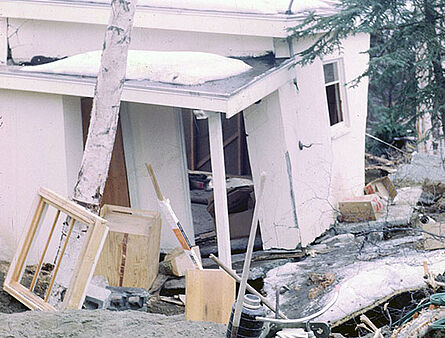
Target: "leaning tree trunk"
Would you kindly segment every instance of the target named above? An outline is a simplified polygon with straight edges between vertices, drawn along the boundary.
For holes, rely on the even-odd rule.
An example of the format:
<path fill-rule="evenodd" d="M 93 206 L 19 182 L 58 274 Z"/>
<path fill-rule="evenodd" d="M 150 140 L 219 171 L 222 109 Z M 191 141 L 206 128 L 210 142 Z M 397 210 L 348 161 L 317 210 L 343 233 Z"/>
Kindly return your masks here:
<path fill-rule="evenodd" d="M 111 13 L 105 36 L 100 68 L 98 73 L 87 139 L 77 182 L 74 189 L 73 200 L 94 212 L 98 213 L 107 177 L 114 144 L 119 116 L 120 101 L 126 74 L 128 52 L 133 21 L 137 0 L 111 0 Z M 82 225 L 76 222 L 71 234 L 63 259 L 52 290 L 49 302 L 56 307 L 60 307 L 63 290 L 67 287 L 85 238 L 85 230 Z M 60 244 L 64 242 L 64 236 L 61 237 Z M 65 222 L 64 231 L 66 226 L 70 222 Z"/>
<path fill-rule="evenodd" d="M 109 24 L 107 28 L 99 72 L 96 85 L 87 140 L 77 183 L 74 189 L 73 200 L 97 212 L 103 194 L 114 144 L 118 121 L 121 95 L 125 79 L 128 51 L 135 8 L 137 0 L 112 0 L 112 12 Z"/>

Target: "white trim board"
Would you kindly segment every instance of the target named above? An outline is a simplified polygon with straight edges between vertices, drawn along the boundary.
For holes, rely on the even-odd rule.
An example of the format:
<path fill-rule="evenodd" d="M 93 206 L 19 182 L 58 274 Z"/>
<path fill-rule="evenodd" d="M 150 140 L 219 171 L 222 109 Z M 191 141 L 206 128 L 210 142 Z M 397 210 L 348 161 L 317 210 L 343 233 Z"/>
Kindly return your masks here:
<path fill-rule="evenodd" d="M 165 8 L 145 6 L 138 6 L 134 20 L 134 27 L 160 29 L 227 34 L 268 37 L 285 38 L 289 35 L 288 29 L 296 26 L 301 20 L 301 15 L 247 13 L 225 12 L 221 11 Z M 107 25 L 109 17 L 110 9 L 108 4 L 81 2 L 74 2 L 51 0 L 0 0 L 0 17 L 5 17 L 38 20 L 72 22 L 78 23 Z M 181 19 L 177 20 L 180 14 Z"/>
<path fill-rule="evenodd" d="M 295 79 L 295 70 L 292 66 L 296 60 L 290 59 L 273 68 L 253 78 L 245 84 L 228 92 L 211 92 L 211 86 L 204 90 L 196 86 L 167 85 L 160 83 L 152 82 L 148 85 L 140 81 L 126 81 L 122 95 L 122 101 L 186 108 L 225 113 L 228 119 L 273 92 L 287 82 Z M 70 76 L 70 75 L 23 72 L 14 67 L 4 65 L 0 70 L 0 89 L 5 89 L 84 97 L 93 97 L 96 79 L 91 77 Z"/>

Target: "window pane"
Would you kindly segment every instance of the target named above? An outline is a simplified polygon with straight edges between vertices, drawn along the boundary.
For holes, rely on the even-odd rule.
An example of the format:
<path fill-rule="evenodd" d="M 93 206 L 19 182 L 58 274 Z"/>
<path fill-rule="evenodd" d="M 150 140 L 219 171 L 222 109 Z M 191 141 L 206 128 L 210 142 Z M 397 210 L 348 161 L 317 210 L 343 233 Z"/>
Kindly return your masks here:
<path fill-rule="evenodd" d="M 329 113 L 330 123 L 331 126 L 340 122 L 343 121 L 343 115 L 341 109 L 341 104 L 339 83 L 327 86 L 326 87 L 326 92 L 328 104 L 328 109 Z"/>
<path fill-rule="evenodd" d="M 338 76 L 337 63 L 331 63 L 323 65 L 324 71 L 325 83 L 329 83 L 331 82 L 338 81 Z"/>

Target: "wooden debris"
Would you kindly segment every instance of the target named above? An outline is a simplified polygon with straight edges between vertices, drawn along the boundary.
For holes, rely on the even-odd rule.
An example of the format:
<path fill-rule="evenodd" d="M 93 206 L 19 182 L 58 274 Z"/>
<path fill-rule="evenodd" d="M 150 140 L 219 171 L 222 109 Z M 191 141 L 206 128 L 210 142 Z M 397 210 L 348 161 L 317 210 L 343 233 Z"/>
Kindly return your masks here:
<path fill-rule="evenodd" d="M 426 283 L 435 291 L 439 289 L 439 285 L 436 283 L 435 279 L 435 275 L 429 270 L 428 266 L 427 261 L 424 261 L 423 264 L 424 268 L 424 272 L 425 282 Z"/>
<path fill-rule="evenodd" d="M 146 163 L 146 167 L 151 179 L 158 199 L 159 205 L 164 215 L 171 227 L 179 243 L 186 253 L 194 265 L 196 269 L 202 269 L 202 265 L 200 261 L 196 255 L 191 249 L 192 245 L 179 220 L 171 207 L 169 200 L 164 198 L 159 186 L 154 172 L 152 166 Z"/>
<path fill-rule="evenodd" d="M 378 156 L 373 155 L 369 153 L 365 153 L 365 158 L 368 159 L 384 164 L 384 165 L 393 166 L 395 165 L 395 162 L 392 161 Z"/>
<path fill-rule="evenodd" d="M 159 212 L 131 209 L 131 208 L 109 205 L 104 205 L 101 209 L 100 216 L 107 220 L 110 230 L 96 268 L 94 275 L 100 275 L 106 277 L 110 286 L 136 287 L 148 290 L 150 289 L 158 273 L 160 248 L 161 218 Z"/>
<path fill-rule="evenodd" d="M 441 249 L 445 248 L 445 237 L 440 239 L 434 238 L 431 234 L 423 233 L 424 239 L 423 245 L 425 250 L 430 250 Z M 430 220 L 430 221 L 422 226 L 423 230 L 430 233 L 440 236 L 445 236 L 445 225 L 441 223 Z"/>
<path fill-rule="evenodd" d="M 186 275 L 186 299 L 185 316 L 186 320 L 213 322 L 227 324 L 229 319 L 233 303 L 235 299 L 235 281 L 222 270 L 208 269 L 203 270 L 187 270 Z"/>
<path fill-rule="evenodd" d="M 371 194 L 370 195 L 360 196 L 340 201 L 338 202 L 339 208 L 339 212 L 341 213 L 342 221 L 349 222 L 356 222 L 376 220 L 384 211 L 384 203 L 377 194 Z"/>
<path fill-rule="evenodd" d="M 71 309 L 80 309 L 85 298 L 88 285 L 90 281 L 108 232 L 107 221 L 88 211 L 82 207 L 46 188 L 40 188 L 35 204 L 22 237 L 19 243 L 18 248 L 11 263 L 3 286 L 4 290 L 32 310 L 56 311 L 53 306 L 47 303 L 55 279 L 62 260 L 66 245 L 70 239 L 70 230 L 68 233 L 53 272 L 50 284 L 43 299 L 33 293 L 48 246 L 54 233 L 54 229 L 61 213 L 72 218 L 70 229 L 72 229 L 75 222 L 81 222 L 88 227 L 85 242 L 75 264 L 75 268 L 69 280 L 69 284 L 61 307 Z M 26 262 L 32 246 L 38 237 L 45 213 L 49 206 L 57 210 L 44 250 L 41 256 L 29 289 L 20 284 L 21 279 L 26 266 Z"/>
<path fill-rule="evenodd" d="M 373 338 L 384 338 L 384 337 L 381 332 L 381 329 L 377 328 L 373 322 L 365 315 L 364 314 L 360 316 L 360 319 L 362 323 L 357 325 L 357 327 L 360 327 L 365 329 L 372 333 L 374 333 Z"/>
<path fill-rule="evenodd" d="M 191 261 L 187 254 L 182 247 L 178 247 L 173 250 L 169 253 L 168 253 L 164 259 L 164 263 L 166 270 L 166 272 L 174 275 L 180 277 L 185 276 L 186 270 L 195 269 L 194 265 Z M 191 249 L 195 254 L 202 265 L 201 258 L 200 254 L 199 247 L 196 246 L 191 248 Z"/>
<path fill-rule="evenodd" d="M 394 199 L 397 195 L 397 191 L 394 185 L 389 178 L 390 177 L 384 176 L 386 177 L 379 178 L 367 184 L 364 188 L 365 195 L 366 194 L 376 194 L 380 196 L 382 198 L 389 200 L 394 200 Z"/>
<path fill-rule="evenodd" d="M 175 299 L 174 297 L 161 296 L 159 297 L 162 301 L 166 302 L 181 306 L 184 306 L 184 303 L 180 300 Z"/>

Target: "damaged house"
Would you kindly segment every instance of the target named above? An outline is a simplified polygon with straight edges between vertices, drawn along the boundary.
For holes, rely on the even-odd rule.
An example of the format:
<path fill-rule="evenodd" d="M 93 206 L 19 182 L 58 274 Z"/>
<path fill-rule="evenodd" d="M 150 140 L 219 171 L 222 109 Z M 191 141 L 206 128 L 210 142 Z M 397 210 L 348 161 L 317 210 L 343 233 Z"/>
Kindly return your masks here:
<path fill-rule="evenodd" d="M 362 74 L 368 60 L 369 35 L 363 34 L 352 36 L 344 41 L 342 50 L 303 68 L 296 66 L 293 55 L 308 44 L 288 38 L 288 29 L 295 26 L 309 9 L 328 14 L 333 10 L 328 1 L 295 1 L 289 9 L 289 1 L 179 1 L 140 0 L 136 12 L 131 47 L 134 51 L 178 52 L 175 58 L 185 58 L 169 81 L 160 75 L 149 79 L 129 78 L 124 86 L 120 116 L 120 124 L 109 181 L 105 193 L 104 202 L 155 211 L 159 207 L 144 163 L 150 163 L 157 173 L 159 182 L 191 239 L 194 233 L 189 193 L 182 113 L 196 110 L 208 120 L 215 201 L 219 256 L 230 262 L 222 125 L 222 119 L 242 117 L 245 126 L 248 154 L 255 188 L 259 185 L 260 173 L 265 172 L 267 177 L 260 217 L 260 228 L 264 249 L 275 248 L 291 249 L 309 244 L 334 222 L 337 200 L 363 194 L 365 127 L 367 111 L 367 80 L 352 88 L 345 85 Z M 85 60 L 71 63 L 68 70 L 46 65 L 21 68 L 19 64 L 41 63 L 46 59 L 58 59 L 102 49 L 104 29 L 109 15 L 109 5 L 106 0 L 83 1 L 71 0 L 0 0 L 0 145 L 0 223 L 2 235 L 0 241 L 10 259 L 17 245 L 32 199 L 40 186 L 45 186 L 63 195 L 71 196 L 81 160 L 95 82 L 94 76 L 85 72 Z M 199 73 L 199 80 L 181 83 L 182 70 L 192 67 L 199 68 L 196 59 L 187 64 L 190 54 L 180 52 L 203 52 L 202 68 L 217 56 L 230 57 L 223 62 L 241 61 L 246 67 L 237 73 L 228 65 L 225 73 L 209 79 Z M 161 249 L 167 252 L 178 244 L 168 226 L 162 228 Z M 43 243 L 37 243 L 35 250 L 41 251 Z"/>

